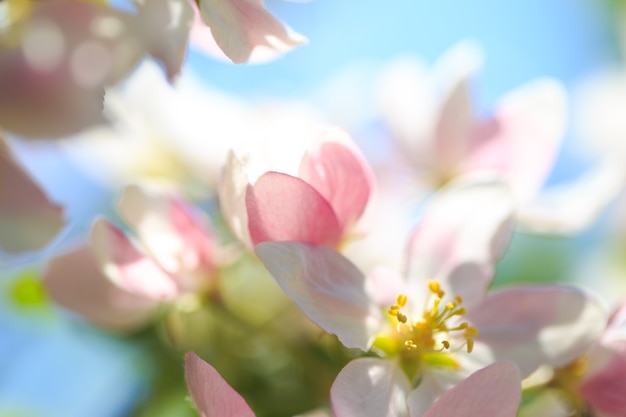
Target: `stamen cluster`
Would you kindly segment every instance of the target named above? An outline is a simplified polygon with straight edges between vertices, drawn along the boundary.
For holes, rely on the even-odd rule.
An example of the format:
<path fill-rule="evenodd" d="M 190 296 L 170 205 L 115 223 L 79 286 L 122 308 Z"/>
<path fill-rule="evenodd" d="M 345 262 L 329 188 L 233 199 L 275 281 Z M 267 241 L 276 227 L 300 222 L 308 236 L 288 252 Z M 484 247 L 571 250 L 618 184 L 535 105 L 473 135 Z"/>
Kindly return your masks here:
<path fill-rule="evenodd" d="M 461 317 L 467 312 L 462 305 L 463 300 L 459 295 L 455 296 L 451 302 L 442 304 L 445 294 L 438 280 L 429 280 L 428 285 L 430 296 L 434 296 L 431 307 L 427 302 L 423 316 L 417 320 L 412 320 L 402 312 L 408 301 L 408 296 L 402 293 L 397 296 L 396 303 L 390 306 L 388 314 L 395 319 L 396 334 L 401 338 L 404 349 L 424 353 L 428 352 L 450 350 L 451 346 L 449 338 L 453 332 L 461 332 L 460 337 L 466 341 L 459 348 L 465 345 L 468 353 L 472 352 L 474 345 L 474 339 L 478 334 L 478 330 L 465 322 L 449 327 L 451 320 L 455 317 Z"/>

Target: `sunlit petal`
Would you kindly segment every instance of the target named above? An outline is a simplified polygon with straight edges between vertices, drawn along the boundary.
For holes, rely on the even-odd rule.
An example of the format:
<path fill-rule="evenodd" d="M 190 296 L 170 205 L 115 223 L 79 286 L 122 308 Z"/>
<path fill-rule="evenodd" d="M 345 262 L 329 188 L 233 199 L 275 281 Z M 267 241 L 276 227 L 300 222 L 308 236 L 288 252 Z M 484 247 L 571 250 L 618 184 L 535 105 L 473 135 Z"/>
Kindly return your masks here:
<path fill-rule="evenodd" d="M 333 411 L 336 417 L 355 417 L 359 416 L 378 417 L 408 417 L 408 411 L 406 398 L 410 389 L 410 384 L 400 367 L 392 360 L 373 358 L 359 358 L 348 363 L 337 376 L 332 386 L 330 395 Z"/>
<path fill-rule="evenodd" d="M 365 277 L 352 263 L 333 249 L 322 246 L 312 246 L 297 242 L 267 242 L 256 245 L 255 250 L 265 266 L 285 292 L 313 322 L 329 333 L 336 334 L 345 346 L 353 348 L 368 349 L 383 319 L 378 308 L 368 296 L 365 286 Z"/>

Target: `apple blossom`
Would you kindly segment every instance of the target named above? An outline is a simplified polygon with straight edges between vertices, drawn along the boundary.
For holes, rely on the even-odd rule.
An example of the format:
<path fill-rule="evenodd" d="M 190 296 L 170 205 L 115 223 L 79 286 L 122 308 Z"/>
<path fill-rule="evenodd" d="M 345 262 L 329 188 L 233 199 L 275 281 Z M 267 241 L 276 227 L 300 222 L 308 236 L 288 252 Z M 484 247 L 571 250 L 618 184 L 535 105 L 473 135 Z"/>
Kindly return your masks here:
<path fill-rule="evenodd" d="M 481 55 L 477 47 L 466 42 L 451 49 L 435 66 L 430 76 L 415 60 L 399 60 L 388 68 L 381 79 L 381 108 L 396 139 L 407 149 L 406 153 L 414 170 L 438 187 L 457 175 L 477 170 L 489 170 L 499 173 L 509 183 L 516 198 L 526 201 L 536 193 L 550 171 L 564 133 L 566 118 L 566 98 L 564 89 L 558 81 L 546 79 L 534 81 L 506 95 L 488 118 L 481 118 L 472 102 L 470 86 L 472 77 L 480 65 Z"/>
<path fill-rule="evenodd" d="M 336 335 L 345 346 L 365 350 L 371 349 L 383 357 L 370 357 L 353 360 L 338 375 L 332 392 L 334 406 L 357 414 L 364 404 L 353 402 L 355 397 L 367 402 L 375 398 L 379 409 L 375 415 L 388 416 L 402 414 L 407 402 L 412 416 L 422 415 L 434 399 L 456 384 L 474 370 L 500 359 L 512 359 L 520 368 L 524 377 L 543 364 L 563 365 L 579 356 L 601 331 L 602 304 L 585 292 L 563 287 L 515 287 L 485 295 L 493 275 L 493 265 L 508 241 L 513 211 L 512 197 L 502 183 L 488 179 L 462 178 L 443 189 L 428 206 L 422 220 L 409 245 L 409 261 L 406 276 L 384 270 L 367 278 L 350 261 L 331 248 L 298 242 L 262 242 L 255 247 L 257 254 L 285 292 L 312 321 L 328 332 Z M 350 383 L 356 375 L 377 375 L 378 385 Z"/>
<path fill-rule="evenodd" d="M 160 302 L 171 302 L 186 294 L 208 290 L 212 283 L 216 267 L 215 241 L 208 225 L 187 203 L 172 193 L 131 186 L 124 191 L 118 206 L 118 212 L 135 231 L 143 246 L 139 247 L 120 229 L 102 218 L 96 220 L 92 228 L 90 248 L 82 248 L 52 260 L 44 274 L 45 282 L 53 298 L 61 304 L 95 322 L 119 330 L 133 329 L 143 324 L 150 318 L 150 314 Z M 103 288 L 101 293 L 95 292 L 93 288 Z"/>
<path fill-rule="evenodd" d="M 502 360 L 476 372 L 440 397 L 425 413 L 424 417 L 446 417 L 450 416 L 461 417 L 515 417 L 521 397 L 520 377 L 519 372 L 513 363 Z M 190 351 L 185 357 L 185 371 L 187 384 L 196 408 L 202 417 L 254 417 L 255 414 L 246 402 L 221 376 L 212 366 Z M 385 404 L 375 404 L 377 398 L 373 397 L 369 406 L 355 412 L 332 404 L 334 417 L 367 417 L 379 415 L 379 407 Z M 376 382 L 377 375 L 354 375 L 353 384 Z M 401 417 L 415 417 L 413 413 L 405 412 L 390 415 Z M 326 415 L 322 412 L 317 412 L 315 416 Z M 487 401 L 485 397 L 485 393 L 489 393 Z M 365 381 L 355 378 L 363 377 Z"/>
<path fill-rule="evenodd" d="M 220 203 L 227 220 L 237 237 L 249 247 L 265 241 L 280 241 L 293 240 L 318 245 L 323 244 L 337 246 L 346 238 L 349 231 L 366 207 L 374 184 L 374 176 L 364 157 L 352 142 L 348 135 L 338 129 L 324 129 L 320 135 L 314 128 L 311 144 L 305 151 L 294 145 L 294 139 L 290 138 L 294 150 L 290 153 L 287 148 L 288 142 L 281 143 L 279 153 L 272 153 L 269 146 L 240 157 L 231 151 L 224 169 L 219 189 Z"/>

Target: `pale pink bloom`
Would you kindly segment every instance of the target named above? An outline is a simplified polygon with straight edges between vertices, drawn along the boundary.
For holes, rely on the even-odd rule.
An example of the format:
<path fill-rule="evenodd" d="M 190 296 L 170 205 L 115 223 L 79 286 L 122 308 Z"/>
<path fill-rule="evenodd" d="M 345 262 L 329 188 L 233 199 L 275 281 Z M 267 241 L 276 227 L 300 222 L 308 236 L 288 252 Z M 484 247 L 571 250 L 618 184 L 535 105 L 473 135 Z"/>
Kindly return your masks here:
<path fill-rule="evenodd" d="M 15 160 L 3 137 L 0 137 L 0 248 L 9 252 L 20 252 L 40 249 L 46 245 L 58 234 L 65 224 L 63 208 L 49 200 L 45 193 L 23 169 Z"/>
<path fill-rule="evenodd" d="M 90 246 L 52 260 L 44 274 L 46 284 L 55 301 L 99 324 L 118 330 L 132 329 L 145 323 L 150 317 L 150 312 L 161 302 L 171 302 L 186 294 L 209 289 L 213 282 L 216 266 L 214 238 L 206 220 L 187 203 L 174 194 L 131 186 L 126 189 L 119 202 L 118 213 L 133 229 L 142 245 L 137 244 L 116 226 L 101 218 L 96 221 L 92 229 Z M 106 289 L 100 295 L 93 290 L 93 285 Z M 87 286 L 85 280 L 99 283 Z M 97 300 L 86 304 L 85 299 Z M 78 295 L 85 292 L 84 298 Z"/>
<path fill-rule="evenodd" d="M 265 241 L 298 241 L 316 245 L 339 245 L 363 212 L 371 195 L 374 182 L 374 175 L 365 159 L 347 134 L 338 129 L 324 129 L 321 133 L 315 128 L 312 133 L 310 145 L 304 149 L 297 140 L 291 139 L 291 143 L 282 142 L 274 153 L 270 147 L 260 147 L 253 152 L 240 156 L 231 151 L 223 171 L 219 192 L 222 211 L 235 234 L 249 247 Z"/>
<path fill-rule="evenodd" d="M 2 50 L 0 54 L 0 128 L 27 138 L 50 138 L 66 136 L 105 121 L 102 111 L 104 88 L 114 85 L 125 78 L 141 60 L 151 55 L 163 63 L 171 80 L 178 72 L 186 51 L 187 36 L 193 15 L 190 6 L 183 0 L 154 0 L 139 8 L 139 14 L 130 14 L 97 3 L 70 0 L 34 3 L 32 13 L 12 24 L 1 36 Z"/>
<path fill-rule="evenodd" d="M 280 52 L 284 52 L 307 41 L 305 37 L 293 31 L 278 20 L 264 8 L 262 0 L 200 0 L 197 15 L 191 35 L 192 44 L 202 50 L 214 56 L 221 57 L 225 56 L 235 63 L 242 63 L 248 61 L 265 61 L 274 57 Z"/>
<path fill-rule="evenodd" d="M 515 365 L 503 360 L 476 372 L 440 397 L 425 413 L 424 417 L 515 417 L 521 398 L 520 375 Z M 221 376 L 212 366 L 201 359 L 194 352 L 189 352 L 185 359 L 185 369 L 187 385 L 197 409 L 202 417 L 254 417 L 255 414 L 246 402 Z M 334 417 L 373 417 L 383 415 L 398 417 L 415 417 L 414 413 L 405 411 L 393 414 L 393 410 L 381 410 L 386 404 L 376 401 L 386 394 L 384 386 L 378 386 L 378 375 L 373 373 L 368 375 L 354 375 L 354 379 L 350 382 L 356 384 L 371 383 L 380 388 L 379 396 L 370 397 L 368 406 L 355 410 L 342 408 L 332 403 Z M 358 397 L 354 399 L 355 403 L 359 401 Z"/>
<path fill-rule="evenodd" d="M 385 357 L 355 359 L 339 373 L 332 391 L 334 406 L 357 413 L 375 397 L 381 416 L 403 415 L 408 404 L 412 417 L 422 415 L 433 400 L 474 370 L 500 359 L 512 359 L 525 377 L 542 364 L 565 364 L 579 356 L 602 330 L 601 319 L 605 314 L 602 303 L 584 292 L 565 287 L 516 287 L 485 294 L 493 276 L 494 264 L 508 242 L 513 212 L 513 202 L 507 188 L 500 183 L 485 179 L 463 178 L 449 185 L 428 205 L 422 221 L 409 245 L 409 263 L 406 275 L 384 271 L 367 278 L 347 259 L 330 247 L 309 245 L 299 242 L 264 242 L 255 247 L 257 254 L 285 292 L 313 322 L 329 333 L 336 334 L 344 346 L 366 350 L 372 348 Z M 354 375 L 377 375 L 376 385 Z"/>
<path fill-rule="evenodd" d="M 522 208 L 536 196 L 552 168 L 564 134 L 567 104 L 565 90 L 558 81 L 549 79 L 535 80 L 509 93 L 498 102 L 491 114 L 485 117 L 478 113 L 471 96 L 471 81 L 481 61 L 480 53 L 472 44 L 464 43 L 454 48 L 441 58 L 430 73 L 418 62 L 412 58 L 399 60 L 392 64 L 383 75 L 380 88 L 381 109 L 398 144 L 409 169 L 419 174 L 417 179 L 437 188 L 455 176 L 475 171 L 489 171 L 499 174 L 510 186 L 518 203 Z"/>

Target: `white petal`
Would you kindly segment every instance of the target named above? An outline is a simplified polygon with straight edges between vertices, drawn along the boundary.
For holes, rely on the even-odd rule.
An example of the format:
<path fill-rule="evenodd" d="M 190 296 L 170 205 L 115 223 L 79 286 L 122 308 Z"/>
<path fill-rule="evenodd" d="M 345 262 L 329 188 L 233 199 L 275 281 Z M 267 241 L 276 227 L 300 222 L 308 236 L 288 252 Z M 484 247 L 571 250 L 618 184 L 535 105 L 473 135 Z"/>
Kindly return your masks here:
<path fill-rule="evenodd" d="M 512 225 L 513 209 L 513 199 L 507 187 L 501 182 L 490 177 L 466 176 L 459 179 L 440 191 L 428 204 L 422 220 L 415 232 L 410 243 L 409 275 L 410 285 L 418 287 L 410 293 L 419 293 L 429 279 L 436 279 L 441 282 L 443 290 L 451 296 L 459 295 L 468 309 L 481 300 L 493 277 L 495 261 L 501 256 L 508 242 Z"/>
<path fill-rule="evenodd" d="M 336 417 L 408 417 L 407 402 L 406 398 L 410 388 L 409 382 L 401 369 L 394 361 L 375 358 L 361 358 L 352 361 L 345 366 L 340 372 L 332 385 L 330 394 L 333 411 Z"/>
<path fill-rule="evenodd" d="M 423 417 L 516 417 L 521 397 L 521 380 L 519 371 L 513 363 L 502 360 L 473 374 L 458 385 L 442 395 Z"/>
<path fill-rule="evenodd" d="M 487 296 L 481 305 L 468 312 L 466 318 L 480 331 L 475 341 L 475 351 L 467 356 L 478 360 L 484 358 L 489 360 L 508 359 L 514 361 L 519 367 L 524 378 L 529 375 L 542 364 L 558 367 L 565 365 L 582 355 L 600 335 L 606 326 L 608 314 L 604 305 L 596 296 L 576 288 L 552 286 L 534 287 L 519 286 L 495 292 Z"/>
<path fill-rule="evenodd" d="M 367 350 L 384 320 L 382 314 L 367 293 L 364 275 L 348 260 L 333 249 L 326 247 L 317 247 L 295 242 L 265 242 L 256 246 L 257 255 L 285 292 L 302 310 L 310 319 L 329 333 L 336 334 L 345 346 Z"/>

